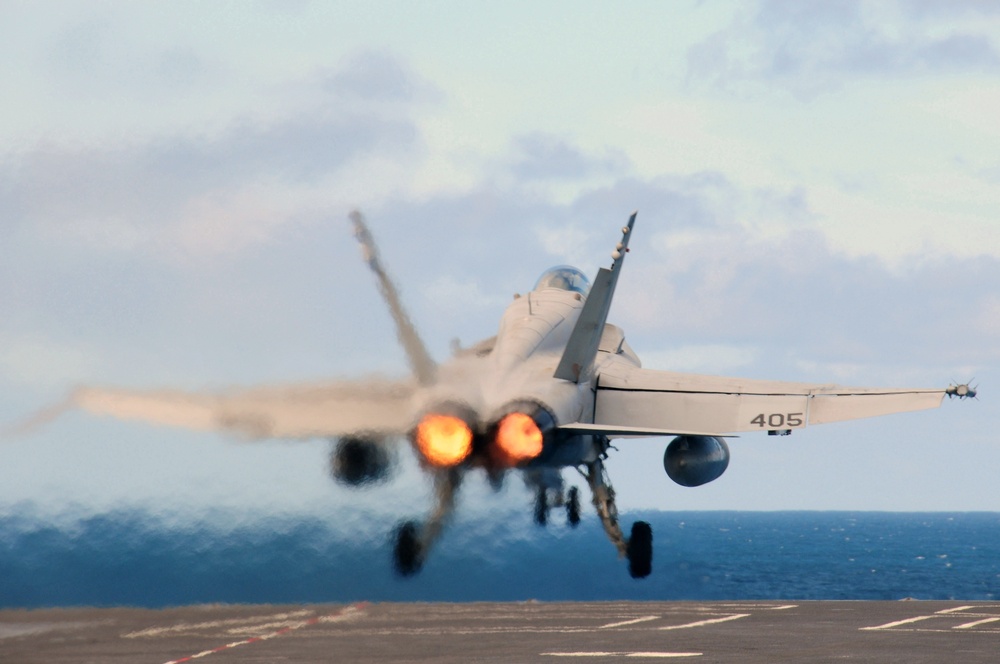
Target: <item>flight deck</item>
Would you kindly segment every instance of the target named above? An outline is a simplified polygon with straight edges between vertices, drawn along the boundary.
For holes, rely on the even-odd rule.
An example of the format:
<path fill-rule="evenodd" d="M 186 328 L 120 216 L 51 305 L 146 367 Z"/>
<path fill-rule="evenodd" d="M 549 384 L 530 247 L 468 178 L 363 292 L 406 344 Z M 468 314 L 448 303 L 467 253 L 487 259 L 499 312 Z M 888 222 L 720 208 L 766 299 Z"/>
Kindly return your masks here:
<path fill-rule="evenodd" d="M 479 662 L 644 661 L 683 659 L 696 662 L 853 661 L 904 662 L 995 662 L 1000 652 L 1000 603 L 947 601 L 783 601 L 737 602 L 472 603 L 468 604 L 386 603 L 335 605 L 203 605 L 156 610 L 131 608 L 14 610 L 0 611 L 0 661 L 13 663 L 80 664 L 170 664 L 194 661 L 210 664 L 266 662 Z"/>

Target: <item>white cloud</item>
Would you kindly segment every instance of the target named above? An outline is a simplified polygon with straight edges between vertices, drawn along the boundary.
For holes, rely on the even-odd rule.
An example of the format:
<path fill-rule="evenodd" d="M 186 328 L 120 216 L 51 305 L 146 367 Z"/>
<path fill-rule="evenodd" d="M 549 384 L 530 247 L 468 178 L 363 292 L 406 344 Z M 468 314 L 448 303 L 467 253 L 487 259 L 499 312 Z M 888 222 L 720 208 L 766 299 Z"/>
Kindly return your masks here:
<path fill-rule="evenodd" d="M 720 344 L 708 344 L 706 345 L 683 345 L 657 351 L 643 351 L 640 355 L 644 368 L 719 375 L 731 373 L 754 363 L 760 353 L 754 347 Z"/>
<path fill-rule="evenodd" d="M 992 34 L 985 28 L 997 21 L 986 12 L 970 21 L 944 21 L 950 30 L 941 35 L 941 16 L 925 24 L 918 20 L 897 20 L 905 13 L 897 11 L 897 19 L 888 31 L 878 9 L 869 4 L 839 0 L 827 0 L 805 3 L 783 0 L 764 0 L 746 15 L 737 18 L 731 25 L 692 47 L 688 54 L 688 76 L 691 81 L 707 80 L 726 89 L 749 92 L 748 85 L 764 83 L 786 87 L 801 99 L 807 100 L 839 90 L 846 84 L 869 78 L 894 79 L 905 77 L 961 73 L 984 73 L 995 77 L 1000 70 L 1000 52 Z M 893 7 L 905 8 L 906 2 Z"/>
<path fill-rule="evenodd" d="M 12 383 L 20 388 L 27 388 L 36 394 L 49 390 L 64 390 L 96 372 L 97 363 L 93 353 L 86 349 L 60 342 L 26 338 L 9 338 L 0 341 L 0 370 L 6 382 Z"/>
<path fill-rule="evenodd" d="M 509 300 L 485 292 L 480 284 L 476 280 L 460 281 L 451 275 L 442 275 L 431 280 L 423 289 L 424 297 L 429 301 L 429 305 L 441 315 L 451 318 L 457 318 L 466 315 L 482 316 L 499 307 L 505 306 Z"/>

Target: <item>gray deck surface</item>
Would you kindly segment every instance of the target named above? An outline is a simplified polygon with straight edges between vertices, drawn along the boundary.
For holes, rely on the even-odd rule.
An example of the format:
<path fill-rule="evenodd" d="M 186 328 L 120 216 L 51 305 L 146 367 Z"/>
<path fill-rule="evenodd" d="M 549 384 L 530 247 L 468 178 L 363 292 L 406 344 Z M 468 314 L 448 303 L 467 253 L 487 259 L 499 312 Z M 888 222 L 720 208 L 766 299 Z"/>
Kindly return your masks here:
<path fill-rule="evenodd" d="M 0 663 L 9 664 L 47 663 L 156 664 L 191 661 L 215 664 L 248 662 L 474 662 L 660 661 L 670 659 L 703 662 L 1000 662 L 1000 603 L 941 601 L 869 602 L 865 601 L 769 602 L 665 602 L 420 604 L 400 603 L 337 605 L 207 605 L 155 610 L 122 608 L 19 610 L 0 611 Z"/>

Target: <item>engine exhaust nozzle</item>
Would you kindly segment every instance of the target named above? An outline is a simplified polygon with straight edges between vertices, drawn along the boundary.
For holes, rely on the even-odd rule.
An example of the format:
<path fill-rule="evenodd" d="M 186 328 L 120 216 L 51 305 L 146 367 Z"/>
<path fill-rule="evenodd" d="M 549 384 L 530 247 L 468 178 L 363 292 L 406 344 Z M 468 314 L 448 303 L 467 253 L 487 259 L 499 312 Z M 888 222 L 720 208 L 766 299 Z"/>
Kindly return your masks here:
<path fill-rule="evenodd" d="M 534 402 L 517 402 L 508 405 L 504 413 L 492 428 L 491 460 L 500 467 L 513 467 L 525 464 L 541 456 L 552 437 L 555 426 L 555 419 L 545 408 Z"/>

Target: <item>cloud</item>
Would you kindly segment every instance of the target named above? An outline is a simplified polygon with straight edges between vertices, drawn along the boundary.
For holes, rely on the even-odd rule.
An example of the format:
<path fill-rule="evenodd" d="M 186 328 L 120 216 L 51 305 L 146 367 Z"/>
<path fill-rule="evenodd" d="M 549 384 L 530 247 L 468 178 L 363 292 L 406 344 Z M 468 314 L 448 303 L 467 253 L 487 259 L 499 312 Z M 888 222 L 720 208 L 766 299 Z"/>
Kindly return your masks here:
<path fill-rule="evenodd" d="M 800 98 L 808 99 L 858 80 L 941 74 L 968 73 L 1000 74 L 1000 52 L 993 36 L 974 20 L 945 22 L 943 31 L 936 4 L 926 3 L 920 8 L 902 2 L 891 6 L 907 20 L 890 22 L 897 28 L 891 32 L 870 5 L 854 1 L 828 0 L 804 3 L 787 0 L 766 0 L 759 3 L 753 12 L 739 16 L 732 24 L 691 47 L 688 52 L 688 76 L 690 80 L 709 83 L 733 91 L 746 90 L 748 84 L 764 82 L 787 88 Z M 964 12 L 948 18 L 959 18 L 975 12 L 971 3 Z"/>
<path fill-rule="evenodd" d="M 570 262 L 588 271 L 606 263 L 617 228 L 634 208 L 639 210 L 636 242 L 615 310 L 636 350 L 664 354 L 671 348 L 754 348 L 760 366 L 778 361 L 795 371 L 829 362 L 912 365 L 922 356 L 948 366 L 969 366 L 996 359 L 983 321 L 995 315 L 987 284 L 1000 283 L 998 261 L 987 258 L 953 264 L 945 257 L 899 270 L 870 257 L 850 257 L 836 252 L 822 234 L 806 188 L 747 188 L 716 171 L 641 177 L 603 173 L 609 184 L 581 187 L 564 201 L 514 177 L 484 182 L 468 190 L 411 195 L 400 189 L 366 210 L 385 257 L 421 330 L 440 358 L 455 335 L 468 342 L 492 335 L 502 308 L 513 292 L 524 292 L 549 265 Z M 9 285 L 0 297 L 35 314 L 8 320 L 0 331 L 15 339 L 33 329 L 50 343 L 66 345 L 77 335 L 99 349 L 100 340 L 138 334 L 154 345 L 185 335 L 189 344 L 165 350 L 180 373 L 192 348 L 222 344 L 216 360 L 191 368 L 201 376 L 236 363 L 241 355 L 269 357 L 254 367 L 309 367 L 310 353 L 325 352 L 327 334 L 341 335 L 343 348 L 394 347 L 391 334 L 363 332 L 388 325 L 346 226 L 347 197 L 323 191 L 326 181 L 373 153 L 398 154 L 421 142 L 418 130 L 403 119 L 357 118 L 324 111 L 267 124 L 243 123 L 200 141 L 184 136 L 131 146 L 38 148 L 7 163 L 0 207 L 14 223 L 16 241 L 2 247 Z M 526 151 L 535 150 L 539 177 L 598 171 L 610 163 L 560 139 L 534 133 L 516 141 L 510 158 L 496 162 L 517 173 Z M 161 258 L 165 244 L 227 261 L 175 266 Z M 309 376 L 364 363 L 365 351 L 348 358 L 333 357 Z M 295 347 L 264 350 L 287 335 L 303 340 Z M 201 318 L 198 345 L 183 321 Z M 44 277 L 31 263 L 41 260 L 56 277 Z M 352 311 L 349 326 L 337 317 L 344 306 Z M 961 346 L 950 341 L 954 328 L 963 329 Z M 325 290 L 318 307 L 316 283 Z M 394 357 L 382 354 L 380 370 Z M 714 357 L 713 371 L 727 357 Z"/>
<path fill-rule="evenodd" d="M 277 227 L 294 221 L 303 204 L 313 208 L 324 194 L 317 189 L 353 164 L 376 152 L 404 153 L 414 143 L 415 129 L 407 123 L 370 118 L 302 117 L 267 125 L 244 123 L 215 136 L 196 138 L 185 136 L 136 145 L 70 147 L 58 145 L 39 147 L 6 160 L 0 171 L 7 184 L 0 191 L 0 211 L 9 227 L 32 227 L 32 234 L 54 245 L 83 243 L 101 252 L 142 251 L 155 261 L 201 255 L 218 256 L 258 244 Z M 297 193 L 298 202 L 288 200 Z M 0 254 L 14 249 L 8 245 Z"/>
<path fill-rule="evenodd" d="M 555 179 L 581 179 L 594 175 L 602 175 L 610 173 L 620 173 L 629 169 L 631 163 L 622 150 L 610 149 L 600 156 L 587 155 L 565 140 L 551 135 L 537 132 L 520 136 L 514 139 L 513 144 L 517 156 L 512 168 L 513 173 L 521 180 Z"/>
<path fill-rule="evenodd" d="M 899 4 L 900 11 L 918 18 L 930 17 L 936 20 L 952 18 L 959 16 L 968 16 L 976 19 L 994 16 L 1000 16 L 1000 5 L 995 3 L 982 0 L 910 0 Z"/>
<path fill-rule="evenodd" d="M 951 378 L 998 362 L 991 324 L 997 308 L 991 284 L 1000 283 L 1000 261 L 988 256 L 963 261 L 946 255 L 890 265 L 874 256 L 854 256 L 835 250 L 816 223 L 806 190 L 747 189 L 715 172 L 643 178 L 627 177 L 607 186 L 587 188 L 566 203 L 524 195 L 516 188 L 500 191 L 487 186 L 463 193 L 394 200 L 370 218 L 376 234 L 392 233 L 381 242 L 391 266 L 400 277 L 431 342 L 458 334 L 467 340 L 490 335 L 510 292 L 528 289 L 542 269 L 556 263 L 573 263 L 589 272 L 606 263 L 618 225 L 632 209 L 639 208 L 636 235 L 612 316 L 641 357 L 676 360 L 678 367 L 716 372 L 743 370 L 773 378 L 891 382 L 893 376 L 921 382 Z M 491 305 L 473 316 L 440 315 L 441 284 L 465 284 L 462 293 Z M 677 348 L 693 349 L 691 359 L 679 360 Z M 703 351 L 712 348 L 734 350 L 715 354 Z M 434 252 L 410 250 L 431 245 Z"/>
<path fill-rule="evenodd" d="M 621 209 L 638 209 L 642 218 L 653 212 L 656 216 L 656 228 L 675 229 L 697 229 L 701 232 L 711 232 L 734 225 L 762 228 L 773 222 L 796 226 L 809 223 L 815 215 L 809 210 L 804 191 L 797 188 L 787 191 L 765 188 L 743 189 L 720 171 L 703 171 L 692 173 L 666 174 L 647 179 L 629 177 L 619 178 L 610 185 L 584 190 L 571 205 L 574 213 L 595 223 L 621 214 Z"/>
<path fill-rule="evenodd" d="M 758 351 L 754 371 L 776 377 L 785 374 L 821 381 L 822 367 L 834 363 L 854 365 L 854 380 L 871 380 L 879 374 L 903 373 L 922 367 L 931 373 L 994 366 L 1000 360 L 988 322 L 996 302 L 987 285 L 1000 279 L 1000 261 L 989 257 L 963 262 L 944 260 L 928 261 L 900 274 L 874 258 L 850 257 L 833 251 L 818 231 L 804 228 L 780 235 L 762 236 L 750 230 L 733 226 L 720 233 L 667 236 L 655 244 L 656 254 L 623 279 L 623 286 L 638 281 L 640 286 L 624 291 L 621 304 L 633 347 L 658 350 L 691 344 L 749 344 Z"/>
<path fill-rule="evenodd" d="M 442 91 L 416 74 L 403 61 L 391 54 L 380 51 L 365 50 L 346 58 L 344 65 L 324 78 L 324 88 L 335 95 L 379 102 L 394 102 L 439 101 L 443 96 Z"/>
<path fill-rule="evenodd" d="M 380 153 L 400 160 L 416 146 L 417 130 L 407 118 L 340 110 L 335 97 L 320 108 L 306 108 L 281 119 L 241 119 L 214 133 L 187 132 L 148 139 L 100 144 L 45 143 L 0 156 L 0 212 L 8 229 L 32 227 L 35 236 L 47 232 L 55 240 L 70 238 L 104 250 L 117 251 L 156 246 L 160 256 L 170 245 L 181 252 L 219 252 L 222 248 L 256 244 L 264 232 L 295 217 L 295 206 L 282 202 L 293 192 L 312 206 L 318 197 L 313 192 L 349 169 Z M 200 235 L 213 236 L 222 227 L 230 229 L 211 242 L 200 242 Z M 242 208 L 244 216 L 232 218 Z"/>
<path fill-rule="evenodd" d="M 664 350 L 644 352 L 641 357 L 644 368 L 686 372 L 696 372 L 714 374 L 731 372 L 735 369 L 749 366 L 756 360 L 758 352 L 755 348 L 746 346 L 718 344 L 695 345 L 674 346 Z"/>
<path fill-rule="evenodd" d="M 17 387 L 35 387 L 65 389 L 67 385 L 80 380 L 96 370 L 94 358 L 83 349 L 61 344 L 48 344 L 39 339 L 0 339 L 0 372 L 8 382 Z"/>
<path fill-rule="evenodd" d="M 464 340 L 492 334 L 499 305 L 474 317 L 436 317 L 441 272 L 449 274 L 447 283 L 475 284 L 475 297 L 491 302 L 504 302 L 512 291 L 528 288 L 542 268 L 554 263 L 571 263 L 589 271 L 606 263 L 618 224 L 635 207 L 640 211 L 631 255 L 612 316 L 623 326 L 640 357 L 667 358 L 685 368 L 725 372 L 746 369 L 757 376 L 887 382 L 893 377 L 923 382 L 995 365 L 999 359 L 989 323 L 995 317 L 996 303 L 991 284 L 1000 283 L 1000 260 L 986 256 L 964 261 L 945 254 L 891 265 L 871 255 L 852 256 L 834 249 L 817 223 L 806 189 L 747 189 L 712 171 L 647 178 L 626 177 L 606 186 L 586 188 L 566 203 L 524 195 L 517 188 L 497 190 L 487 186 L 465 193 L 396 200 L 372 218 L 373 225 L 398 229 L 382 247 L 394 247 L 392 264 L 410 286 L 431 299 L 419 299 L 418 320 L 429 321 L 431 337 L 449 338 L 457 325 Z M 407 252 L 406 246 L 435 246 L 447 263 L 428 262 L 426 252 Z M 676 348 L 694 349 L 690 358 L 680 362 Z M 713 354 L 698 349 L 737 349 Z"/>
<path fill-rule="evenodd" d="M 123 14 L 114 8 L 92 6 L 64 13 L 48 24 L 49 34 L 38 43 L 38 56 L 52 82 L 58 85 L 63 98 L 86 99 L 92 103 L 114 100 L 125 103 L 141 100 L 170 103 L 172 97 L 206 91 L 209 85 L 218 85 L 224 76 L 220 64 L 201 54 L 182 37 L 172 42 L 163 38 L 163 25 L 139 20 L 129 25 L 123 24 Z"/>

